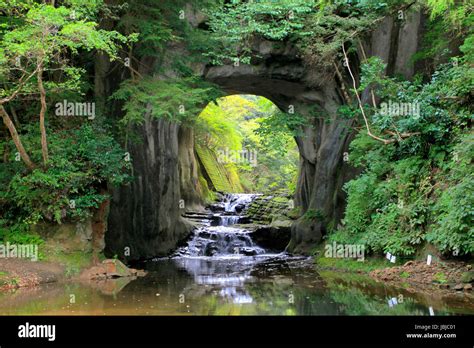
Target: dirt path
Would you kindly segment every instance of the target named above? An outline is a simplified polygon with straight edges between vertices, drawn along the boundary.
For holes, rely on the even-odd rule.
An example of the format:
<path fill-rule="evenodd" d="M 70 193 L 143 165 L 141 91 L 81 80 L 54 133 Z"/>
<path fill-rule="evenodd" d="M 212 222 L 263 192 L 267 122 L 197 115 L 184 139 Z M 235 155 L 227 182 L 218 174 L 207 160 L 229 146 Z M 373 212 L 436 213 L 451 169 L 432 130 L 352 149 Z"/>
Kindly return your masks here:
<path fill-rule="evenodd" d="M 431 290 L 458 291 L 472 294 L 472 266 L 461 262 L 438 262 L 428 265 L 423 261 L 410 261 L 401 266 L 375 270 L 370 272 L 370 276 L 379 281 L 391 284 L 404 284 L 409 288 Z"/>
<path fill-rule="evenodd" d="M 4 258 L 0 260 L 0 290 L 4 290 L 21 287 L 30 287 L 45 283 L 55 282 L 63 278 L 65 271 L 64 267 L 57 263 L 53 263 L 42 261 L 38 261 L 34 262 L 30 260 L 17 258 Z"/>

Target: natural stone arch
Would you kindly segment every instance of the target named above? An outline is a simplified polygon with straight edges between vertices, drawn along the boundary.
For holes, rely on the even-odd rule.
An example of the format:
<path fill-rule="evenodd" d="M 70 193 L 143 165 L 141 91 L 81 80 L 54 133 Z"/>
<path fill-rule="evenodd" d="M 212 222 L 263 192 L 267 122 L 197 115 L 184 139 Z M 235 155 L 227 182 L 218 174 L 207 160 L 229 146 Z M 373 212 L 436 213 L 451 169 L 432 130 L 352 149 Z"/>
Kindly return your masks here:
<path fill-rule="evenodd" d="M 293 227 L 289 250 L 295 252 L 305 252 L 320 241 L 328 223 L 336 224 L 341 218 L 344 206 L 344 196 L 341 185 L 351 176 L 353 171 L 342 160 L 351 136 L 351 121 L 337 119 L 337 108 L 344 103 L 339 88 L 334 79 L 326 80 L 324 84 L 315 87 L 311 82 L 314 78 L 308 72 L 300 58 L 295 55 L 295 51 L 290 46 L 274 49 L 270 42 L 264 41 L 256 45 L 261 51 L 255 52 L 260 58 L 254 65 L 248 65 L 208 67 L 204 72 L 204 78 L 217 84 L 229 94 L 254 94 L 263 96 L 270 100 L 286 113 L 291 109 L 302 114 L 310 114 L 312 122 L 302 129 L 302 135 L 296 138 L 300 156 L 299 176 L 295 198 L 303 213 L 309 209 L 321 212 L 324 217 L 322 221 L 311 221 L 300 219 Z"/>
<path fill-rule="evenodd" d="M 299 219 L 293 226 L 289 251 L 305 253 L 321 240 L 322 235 L 331 227 L 336 227 L 343 214 L 345 199 L 342 188 L 344 183 L 354 175 L 355 171 L 342 160 L 352 137 L 352 121 L 337 118 L 337 108 L 344 103 L 339 79 L 335 76 L 325 76 L 308 68 L 291 45 L 260 40 L 254 43 L 253 50 L 257 54 L 251 65 L 229 66 L 196 66 L 196 72 L 208 80 L 216 83 L 227 93 L 255 94 L 266 97 L 284 111 L 292 104 L 299 113 L 308 113 L 312 107 L 317 106 L 318 113 L 303 131 L 304 136 L 296 138 L 301 157 L 299 177 L 295 199 L 304 211 L 311 210 L 320 212 L 323 219 L 315 220 Z M 185 157 L 192 161 L 192 134 L 178 125 L 165 120 L 151 120 L 149 110 L 145 110 L 145 122 L 137 129 L 143 136 L 143 144 L 130 147 L 129 151 L 134 161 L 134 173 L 137 179 L 130 185 L 114 190 L 109 219 L 109 229 L 106 235 L 106 252 L 110 255 L 116 254 L 125 258 L 134 259 L 168 254 L 189 232 L 190 228 L 181 217 L 178 205 L 181 198 L 180 186 L 188 180 L 193 183 L 195 167 L 180 178 L 179 164 L 180 150 L 187 149 Z M 384 19 L 368 38 L 361 41 L 367 56 L 377 55 L 386 60 L 388 73 L 402 73 L 408 78 L 414 70 L 408 67 L 410 57 L 416 52 L 423 22 L 419 13 L 412 13 L 402 24 L 391 18 Z M 123 249 L 131 248 L 131 255 L 123 256 Z M 353 62 L 362 61 L 355 56 Z"/>

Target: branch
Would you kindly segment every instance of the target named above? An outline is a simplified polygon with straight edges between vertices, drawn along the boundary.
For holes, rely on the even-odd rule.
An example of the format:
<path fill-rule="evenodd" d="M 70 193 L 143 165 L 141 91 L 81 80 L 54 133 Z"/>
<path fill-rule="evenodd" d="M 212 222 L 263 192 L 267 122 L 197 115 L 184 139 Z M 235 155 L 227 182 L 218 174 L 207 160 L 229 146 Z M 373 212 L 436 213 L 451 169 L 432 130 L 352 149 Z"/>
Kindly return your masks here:
<path fill-rule="evenodd" d="M 351 77 L 353 84 L 354 91 L 358 102 L 359 107 L 363 116 L 367 131 L 367 134 L 374 139 L 375 139 L 385 144 L 390 144 L 388 143 L 394 142 L 393 141 L 381 138 L 375 135 L 371 132 L 367 117 L 366 116 L 360 96 L 357 90 L 357 84 L 354 76 L 350 67 L 349 60 L 345 49 L 344 44 L 342 44 L 342 48 L 347 68 Z"/>
<path fill-rule="evenodd" d="M 49 159 L 47 142 L 47 138 L 45 124 L 45 115 L 47 107 L 46 100 L 46 92 L 43 85 L 43 80 L 42 76 L 43 72 L 43 63 L 41 60 L 38 64 L 38 68 L 37 79 L 38 87 L 40 94 L 40 98 L 41 106 L 39 118 L 40 118 L 40 122 L 41 140 L 42 150 L 43 162 L 45 167 Z"/>
<path fill-rule="evenodd" d="M 367 57 L 365 51 L 365 50 L 360 40 L 360 38 L 358 38 L 358 42 L 361 49 L 362 54 L 365 62 L 367 61 Z M 372 88 L 370 86 L 370 90 L 372 102 L 374 108 L 377 108 L 376 100 L 374 92 Z"/>
<path fill-rule="evenodd" d="M 32 170 L 35 168 L 35 164 L 31 160 L 26 151 L 23 145 L 15 127 L 11 119 L 2 105 L 0 103 L 0 113 L 2 117 L 3 121 L 5 125 L 8 129 L 16 147 L 21 157 L 29 169 Z"/>
<path fill-rule="evenodd" d="M 8 97 L 6 97 L 2 99 L 0 99 L 0 105 L 2 105 L 10 101 L 16 97 L 16 96 L 21 90 L 27 81 L 30 79 L 37 73 L 38 69 L 37 67 L 25 80 L 25 75 L 23 75 L 19 82 L 19 85 L 17 89 Z"/>
<path fill-rule="evenodd" d="M 344 80 L 340 71 L 336 63 L 334 61 L 333 63 L 334 67 L 337 75 L 341 83 L 341 87 L 342 93 L 347 104 L 352 104 L 352 101 L 346 89 L 346 84 L 345 86 Z"/>
<path fill-rule="evenodd" d="M 398 138 L 404 139 L 413 136 L 422 134 L 419 132 L 412 132 L 396 133 L 392 131 L 388 130 L 385 130 L 385 133 L 395 136 L 400 137 Z"/>

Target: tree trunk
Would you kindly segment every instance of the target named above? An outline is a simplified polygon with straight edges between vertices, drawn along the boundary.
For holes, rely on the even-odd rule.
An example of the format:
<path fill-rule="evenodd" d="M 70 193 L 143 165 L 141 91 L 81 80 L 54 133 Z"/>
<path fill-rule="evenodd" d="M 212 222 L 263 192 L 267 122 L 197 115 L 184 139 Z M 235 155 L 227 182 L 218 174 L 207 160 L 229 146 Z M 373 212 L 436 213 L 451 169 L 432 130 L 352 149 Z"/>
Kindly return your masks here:
<path fill-rule="evenodd" d="M 4 123 L 9 130 L 11 136 L 20 155 L 22 159 L 26 165 L 32 171 L 35 167 L 34 163 L 32 162 L 25 149 L 18 134 L 14 124 L 4 108 L 3 105 L 0 105 L 0 111 Z"/>
<path fill-rule="evenodd" d="M 21 126 L 15 109 L 12 105 L 10 108 L 10 111 L 13 118 L 13 121 L 16 127 L 16 128 L 20 130 Z"/>
<path fill-rule="evenodd" d="M 45 124 L 45 115 L 47 106 L 46 103 L 46 93 L 43 84 L 42 77 L 43 69 L 41 65 L 38 69 L 37 78 L 38 76 L 38 86 L 40 93 L 41 104 L 40 117 L 41 142 L 42 150 L 43 164 L 46 166 L 49 158 Z"/>

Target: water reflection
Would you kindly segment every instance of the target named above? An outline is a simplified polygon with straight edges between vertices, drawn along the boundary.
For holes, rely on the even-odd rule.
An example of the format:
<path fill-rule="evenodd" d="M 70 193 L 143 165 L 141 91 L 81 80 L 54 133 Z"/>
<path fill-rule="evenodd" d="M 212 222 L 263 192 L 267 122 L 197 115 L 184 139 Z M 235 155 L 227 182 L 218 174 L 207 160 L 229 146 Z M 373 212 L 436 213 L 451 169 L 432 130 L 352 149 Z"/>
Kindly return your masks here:
<path fill-rule="evenodd" d="M 256 281 L 252 273 L 259 264 L 268 260 L 280 256 L 276 254 L 266 254 L 255 257 L 248 257 L 240 255 L 228 255 L 217 257 L 177 257 L 171 260 L 178 270 L 184 270 L 193 278 L 194 284 L 208 286 L 208 292 L 217 293 L 229 302 L 240 304 L 252 303 L 253 299 L 249 292 L 246 288 L 246 284 Z M 171 262 L 164 258 L 163 260 L 157 260 L 156 263 L 148 266 L 151 270 L 162 267 L 162 265 Z"/>
<path fill-rule="evenodd" d="M 431 306 L 435 315 L 474 314 L 474 305 L 471 299 L 461 296 L 442 297 L 434 294 L 412 293 L 399 288 L 388 287 L 359 275 L 342 274 L 337 272 L 316 272 L 310 260 L 291 258 L 283 254 L 251 257 L 246 256 L 218 258 L 186 258 L 164 259 L 147 263 L 148 275 L 143 278 L 113 281 L 101 283 L 78 283 L 52 284 L 33 289 L 24 289 L 9 293 L 0 293 L 0 314 L 69 315 L 235 315 L 429 315 Z M 397 298 L 397 305 L 389 306 L 388 300 L 393 298 Z M 75 294 L 75 303 L 70 302 L 70 294 Z"/>

